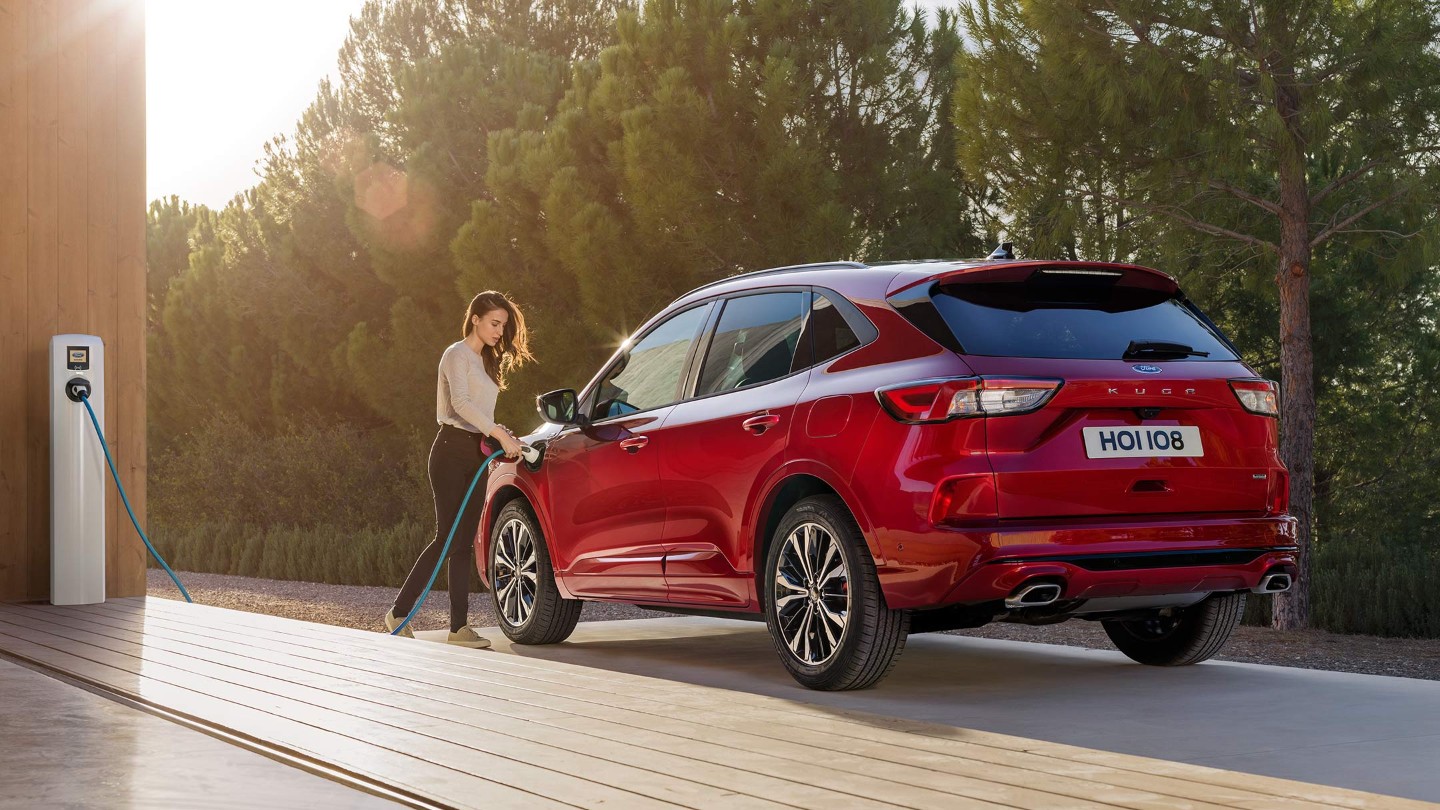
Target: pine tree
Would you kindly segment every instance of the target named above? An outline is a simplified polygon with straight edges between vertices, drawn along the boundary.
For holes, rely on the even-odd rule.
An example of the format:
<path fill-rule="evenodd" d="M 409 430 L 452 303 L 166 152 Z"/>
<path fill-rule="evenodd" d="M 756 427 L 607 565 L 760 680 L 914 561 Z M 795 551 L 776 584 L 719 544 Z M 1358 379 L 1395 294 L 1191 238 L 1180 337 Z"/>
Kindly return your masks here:
<path fill-rule="evenodd" d="M 1000 206 L 1051 224 L 1055 242 L 1078 232 L 1103 251 L 1119 254 L 1145 249 L 1125 235 L 1135 221 L 1163 221 L 1232 242 L 1270 265 L 1279 302 L 1279 351 L 1283 409 L 1281 453 L 1291 472 L 1291 510 L 1299 520 L 1302 570 L 1297 589 L 1276 601 L 1276 626 L 1294 629 L 1308 624 L 1308 571 L 1313 511 L 1315 400 L 1311 322 L 1312 259 L 1335 238 L 1361 239 L 1375 249 L 1398 251 L 1394 243 L 1431 227 L 1437 190 L 1433 157 L 1440 148 L 1440 129 L 1432 113 L 1440 99 L 1440 55 L 1434 49 L 1440 16 L 1430 0 L 1275 0 L 1268 2 L 980 0 L 963 12 L 972 48 L 961 58 L 955 112 L 963 166 L 989 178 Z"/>
<path fill-rule="evenodd" d="M 473 288 L 505 285 L 536 315 L 539 366 L 517 380 L 527 393 L 579 385 L 642 321 L 689 288 L 736 272 L 804 261 L 884 257 L 889 251 L 972 251 L 978 246 L 965 182 L 955 166 L 944 118 L 957 33 L 948 15 L 931 28 L 897 0 L 873 0 L 822 7 L 800 0 L 762 3 L 669 0 L 644 4 L 643 12 L 620 14 L 616 42 L 594 63 L 581 63 L 555 114 L 490 136 L 487 181 L 492 198 L 476 202 L 452 249 L 464 283 Z"/>
<path fill-rule="evenodd" d="M 198 220 L 209 213 L 205 206 L 193 205 L 173 195 L 167 198 L 152 201 L 147 210 L 147 294 L 148 306 L 147 325 L 152 332 L 157 326 L 159 310 L 171 281 L 187 268 L 191 249 L 191 237 Z"/>

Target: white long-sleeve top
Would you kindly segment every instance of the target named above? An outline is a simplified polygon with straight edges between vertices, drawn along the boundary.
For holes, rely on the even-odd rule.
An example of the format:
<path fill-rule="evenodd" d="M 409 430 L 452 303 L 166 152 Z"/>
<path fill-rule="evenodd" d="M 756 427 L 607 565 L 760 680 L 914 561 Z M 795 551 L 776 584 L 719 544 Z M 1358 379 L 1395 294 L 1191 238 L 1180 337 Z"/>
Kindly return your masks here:
<path fill-rule="evenodd" d="M 499 391 L 498 385 L 486 372 L 481 357 L 462 340 L 451 345 L 445 350 L 440 361 L 437 388 L 437 423 L 452 425 L 471 432 L 490 435 L 496 428 L 494 412 Z"/>

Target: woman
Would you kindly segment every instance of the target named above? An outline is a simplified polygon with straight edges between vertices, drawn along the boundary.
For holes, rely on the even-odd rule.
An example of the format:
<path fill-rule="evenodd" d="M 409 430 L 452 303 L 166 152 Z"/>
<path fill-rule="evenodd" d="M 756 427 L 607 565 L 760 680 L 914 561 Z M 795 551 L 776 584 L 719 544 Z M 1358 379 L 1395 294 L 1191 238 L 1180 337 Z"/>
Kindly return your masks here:
<path fill-rule="evenodd" d="M 475 296 L 466 311 L 462 340 L 447 347 L 440 360 L 437 390 L 437 417 L 440 427 L 429 454 L 428 469 L 437 522 L 435 536 L 416 561 L 384 623 L 391 632 L 407 617 L 434 570 L 465 495 L 483 460 L 498 447 L 508 458 L 518 457 L 523 445 L 494 419 L 495 405 L 507 373 L 532 358 L 528 350 L 528 334 L 520 310 L 500 292 L 488 291 Z M 471 648 L 488 648 L 491 643 L 468 626 L 469 575 L 474 568 L 474 541 L 483 505 L 485 481 L 477 485 L 451 540 L 448 568 L 451 615 L 448 643 Z M 400 635 L 414 638 L 408 625 Z"/>

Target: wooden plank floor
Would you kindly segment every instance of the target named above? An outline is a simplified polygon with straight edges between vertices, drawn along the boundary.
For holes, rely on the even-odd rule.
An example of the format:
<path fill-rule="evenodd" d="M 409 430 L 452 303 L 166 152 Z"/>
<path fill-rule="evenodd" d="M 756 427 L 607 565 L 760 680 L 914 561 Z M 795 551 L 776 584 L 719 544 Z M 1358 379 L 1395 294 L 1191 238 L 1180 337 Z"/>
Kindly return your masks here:
<path fill-rule="evenodd" d="M 121 695 L 389 788 L 421 804 L 486 808 L 896 808 L 1255 808 L 1422 808 L 1426 803 L 886 717 L 509 655 L 460 649 L 355 630 L 159 599 L 133 598 L 88 607 L 0 604 L 0 651 Z"/>

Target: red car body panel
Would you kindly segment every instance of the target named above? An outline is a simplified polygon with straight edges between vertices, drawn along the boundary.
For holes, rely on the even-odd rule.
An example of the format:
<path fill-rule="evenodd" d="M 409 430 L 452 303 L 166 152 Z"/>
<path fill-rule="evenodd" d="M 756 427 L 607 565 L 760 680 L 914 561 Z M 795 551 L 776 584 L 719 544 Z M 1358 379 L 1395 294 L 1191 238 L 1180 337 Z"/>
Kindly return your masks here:
<path fill-rule="evenodd" d="M 549 536 L 572 538 L 572 542 L 555 544 L 551 562 L 574 597 L 624 598 L 665 601 L 666 593 L 662 564 L 665 553 L 663 530 L 666 505 L 659 482 L 658 456 L 653 448 L 626 449 L 620 443 L 638 436 L 656 439 L 668 408 L 617 421 L 597 430 L 575 430 L 551 442 L 547 450 L 546 466 Z"/>
<path fill-rule="evenodd" d="M 659 451 L 660 483 L 667 505 L 664 532 L 666 551 L 665 577 L 671 602 L 730 607 L 753 606 L 754 527 L 748 523 L 765 494 L 761 488 L 785 462 L 788 443 L 795 426 L 796 404 L 804 391 L 810 372 L 802 371 L 755 389 L 729 392 L 679 403 L 671 410 L 665 421 L 666 442 Z"/>
<path fill-rule="evenodd" d="M 1066 600 L 1251 589 L 1270 571 L 1295 572 L 1295 521 L 1283 512 L 1286 473 L 1278 456 L 1277 419 L 1244 410 L 1228 381 L 1257 376 L 1240 361 L 1162 362 L 1158 374 L 1136 374 L 1133 361 L 961 355 L 936 341 L 894 306 L 895 298 L 934 284 L 1021 278 L 1038 267 L 1119 270 L 1126 285 L 1172 294 L 1179 288 L 1164 273 L 1128 265 L 1051 262 L 985 262 L 805 269 L 731 279 L 685 295 L 639 331 L 694 302 L 764 289 L 817 287 L 846 297 L 875 328 L 875 338 L 836 357 L 766 384 L 701 398 L 581 428 L 548 426 L 529 438 L 546 441 L 545 460 L 537 470 L 516 462 L 498 463 L 488 483 L 486 513 L 475 541 L 481 576 L 487 580 L 489 532 L 499 508 L 516 495 L 528 500 L 545 533 L 559 586 L 566 597 L 749 612 L 760 612 L 756 576 L 779 494 L 798 482 L 834 493 L 849 507 L 873 557 L 888 606 L 919 610 L 1000 600 L 1034 576 L 1062 580 Z M 1034 412 L 917 425 L 899 421 L 882 408 L 876 390 L 912 381 L 980 375 L 1060 380 L 1053 397 Z M 1198 427 L 1205 451 L 1203 457 L 1089 458 L 1081 436 L 1084 428 L 1141 425 Z M 641 448 L 621 449 L 620 442 L 640 435 L 649 441 Z"/>

